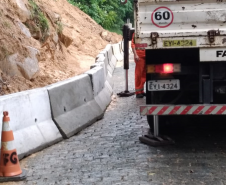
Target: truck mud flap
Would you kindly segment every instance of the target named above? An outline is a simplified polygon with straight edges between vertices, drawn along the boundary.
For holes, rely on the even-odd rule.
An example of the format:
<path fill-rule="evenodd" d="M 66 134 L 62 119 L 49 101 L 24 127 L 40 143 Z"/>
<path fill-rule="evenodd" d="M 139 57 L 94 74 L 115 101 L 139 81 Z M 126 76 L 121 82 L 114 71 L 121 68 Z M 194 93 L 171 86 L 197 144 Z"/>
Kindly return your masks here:
<path fill-rule="evenodd" d="M 151 146 L 155 147 L 162 146 L 171 145 L 176 143 L 173 140 L 167 136 L 154 136 L 150 134 L 151 135 L 145 135 L 141 137 L 139 137 L 140 142 L 148 145 Z"/>

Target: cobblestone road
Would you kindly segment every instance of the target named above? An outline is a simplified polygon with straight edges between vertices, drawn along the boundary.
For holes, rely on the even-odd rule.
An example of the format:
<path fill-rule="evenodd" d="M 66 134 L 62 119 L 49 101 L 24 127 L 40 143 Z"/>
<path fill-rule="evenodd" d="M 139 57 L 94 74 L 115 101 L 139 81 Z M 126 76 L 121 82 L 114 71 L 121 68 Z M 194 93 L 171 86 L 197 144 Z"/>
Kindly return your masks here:
<path fill-rule="evenodd" d="M 29 170 L 27 181 L 10 184 L 32 184 L 49 185 L 53 184 L 68 185 L 70 184 L 81 185 L 178 185 L 184 184 L 191 185 L 226 185 L 226 145 L 226 129 L 224 125 L 213 120 L 211 124 L 196 124 L 198 120 L 190 124 L 188 120 L 184 120 L 179 124 L 170 126 L 167 133 L 176 140 L 176 144 L 172 146 L 154 148 L 144 145 L 139 142 L 139 136 L 148 132 L 148 128 L 146 118 L 140 116 L 138 106 L 145 103 L 145 99 L 137 100 L 134 96 L 127 98 L 117 98 L 116 93 L 124 90 L 124 75 L 122 67 L 117 67 L 114 73 L 114 78 L 115 84 L 113 100 L 106 113 L 103 119 L 94 124 L 77 135 L 22 160 L 21 164 Z M 132 62 L 129 76 L 130 84 L 130 89 L 134 89 L 134 65 Z M 4 184 L 9 185 L 9 183 Z"/>

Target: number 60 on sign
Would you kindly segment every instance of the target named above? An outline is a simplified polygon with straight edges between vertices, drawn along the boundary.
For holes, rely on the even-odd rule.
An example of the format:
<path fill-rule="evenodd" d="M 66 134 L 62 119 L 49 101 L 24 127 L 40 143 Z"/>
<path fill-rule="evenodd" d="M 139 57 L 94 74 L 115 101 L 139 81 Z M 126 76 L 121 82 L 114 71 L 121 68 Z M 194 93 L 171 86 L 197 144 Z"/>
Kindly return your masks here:
<path fill-rule="evenodd" d="M 161 7 L 157 8 L 153 11 L 151 19 L 153 24 L 158 27 L 161 28 L 165 28 L 169 26 L 173 23 L 174 17 L 173 13 L 169 8 L 165 7 Z"/>

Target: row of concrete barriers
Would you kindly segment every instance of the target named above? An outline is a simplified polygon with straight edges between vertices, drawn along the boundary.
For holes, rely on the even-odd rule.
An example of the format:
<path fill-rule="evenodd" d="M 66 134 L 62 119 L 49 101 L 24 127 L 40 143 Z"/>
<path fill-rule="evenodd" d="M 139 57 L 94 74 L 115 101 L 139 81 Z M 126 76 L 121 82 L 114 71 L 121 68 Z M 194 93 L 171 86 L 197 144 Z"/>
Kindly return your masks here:
<path fill-rule="evenodd" d="M 107 45 L 105 49 L 99 53 L 96 59 L 96 63 L 92 65 L 90 70 L 85 73 L 63 81 L 41 88 L 17 93 L 0 97 L 0 106 L 1 112 L 8 111 L 11 119 L 10 125 L 14 133 L 15 143 L 18 153 L 20 159 L 62 140 L 70 137 L 103 117 L 104 113 L 111 101 L 111 96 L 113 92 L 113 86 L 112 75 L 117 61 L 123 61 L 123 56 L 122 43 L 117 43 L 119 44 Z M 0 128 L 2 128 L 2 123 L 0 123 Z"/>

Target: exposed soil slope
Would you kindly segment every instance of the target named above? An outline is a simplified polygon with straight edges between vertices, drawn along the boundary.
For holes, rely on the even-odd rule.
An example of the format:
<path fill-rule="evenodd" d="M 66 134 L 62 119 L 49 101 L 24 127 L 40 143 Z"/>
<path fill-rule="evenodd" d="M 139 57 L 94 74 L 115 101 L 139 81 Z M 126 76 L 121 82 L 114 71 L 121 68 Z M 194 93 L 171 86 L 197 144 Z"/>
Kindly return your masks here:
<path fill-rule="evenodd" d="M 48 31 L 39 30 L 37 26 L 39 22 L 33 16 L 33 8 L 28 0 L 8 0 L 0 4 L 0 60 L 1 77 L 0 80 L 0 94 L 2 95 L 44 86 L 57 82 L 82 73 L 89 70 L 90 65 L 94 63 L 96 55 L 109 43 L 115 43 L 121 41 L 121 36 L 109 32 L 105 30 L 87 15 L 74 6 L 69 4 L 66 0 L 33 0 L 43 14 L 47 19 L 49 28 Z"/>

